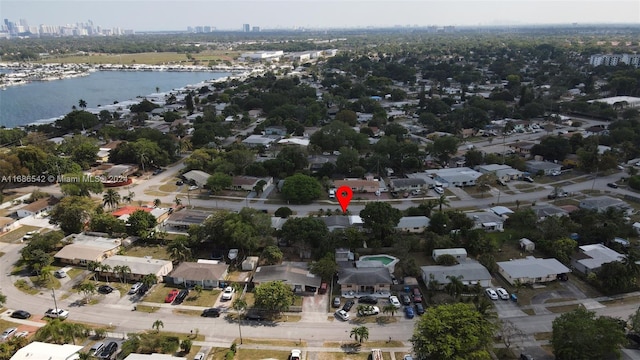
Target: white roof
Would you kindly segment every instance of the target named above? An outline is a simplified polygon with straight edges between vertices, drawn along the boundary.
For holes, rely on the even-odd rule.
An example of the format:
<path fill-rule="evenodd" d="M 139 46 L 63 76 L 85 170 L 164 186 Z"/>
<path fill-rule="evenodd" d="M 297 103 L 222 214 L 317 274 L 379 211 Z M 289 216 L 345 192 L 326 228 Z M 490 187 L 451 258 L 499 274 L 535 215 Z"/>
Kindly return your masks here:
<path fill-rule="evenodd" d="M 445 254 L 457 255 L 455 254 L 462 255 L 466 255 L 467 253 L 466 249 L 462 248 L 448 248 L 446 249 L 434 249 L 432 254 L 436 257 Z"/>
<path fill-rule="evenodd" d="M 510 209 L 504 206 L 495 206 L 489 209 L 494 212 L 496 215 L 500 216 L 504 215 L 513 214 L 514 212 Z"/>
<path fill-rule="evenodd" d="M 78 353 L 84 346 L 65 344 L 61 345 L 45 343 L 36 341 L 25 346 L 18 350 L 11 358 L 11 360 L 73 360 L 79 358 Z"/>
<path fill-rule="evenodd" d="M 171 261 L 142 257 L 116 255 L 102 261 L 102 264 L 110 265 L 112 269 L 116 266 L 129 266 L 132 274 L 146 275 L 147 274 L 157 274 L 161 269 L 166 267 L 166 273 L 170 272 L 173 267 Z M 166 275 L 165 273 L 160 275 Z"/>
<path fill-rule="evenodd" d="M 286 144 L 284 145 L 290 144 L 304 146 L 308 146 L 310 142 L 310 140 L 309 139 L 297 138 L 288 138 L 278 141 L 279 144 Z"/>
<path fill-rule="evenodd" d="M 602 244 L 593 244 L 589 245 L 580 246 L 579 248 L 588 258 L 581 259 L 575 260 L 579 263 L 585 266 L 590 269 L 596 269 L 600 267 L 604 264 L 616 261 L 620 261 L 624 259 L 624 255 L 621 254 L 607 247 Z"/>
<path fill-rule="evenodd" d="M 460 280 L 465 284 L 474 284 L 480 281 L 492 279 L 491 275 L 487 269 L 484 266 L 477 262 L 472 260 L 468 260 L 452 266 L 443 266 L 439 265 L 431 266 L 424 266 L 420 269 L 427 279 L 429 278 L 429 274 L 433 274 L 435 280 L 437 280 L 439 284 L 444 285 L 448 284 L 450 281 L 449 276 L 457 277 L 461 277 Z"/>
<path fill-rule="evenodd" d="M 526 278 L 545 278 L 549 276 L 571 272 L 571 270 L 557 260 L 552 258 L 548 259 L 541 259 L 533 257 L 528 257 L 524 259 L 519 259 L 497 263 L 498 266 L 513 279 Z"/>

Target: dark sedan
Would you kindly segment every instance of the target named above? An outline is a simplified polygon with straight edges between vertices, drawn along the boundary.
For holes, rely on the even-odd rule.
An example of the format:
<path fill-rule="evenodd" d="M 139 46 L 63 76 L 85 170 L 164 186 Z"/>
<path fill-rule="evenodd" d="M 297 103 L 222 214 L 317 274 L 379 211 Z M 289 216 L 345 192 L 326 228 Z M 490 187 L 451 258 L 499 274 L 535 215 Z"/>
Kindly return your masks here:
<path fill-rule="evenodd" d="M 31 316 L 32 315 L 28 312 L 23 310 L 15 310 L 11 315 L 12 318 L 23 319 L 29 319 Z"/>
<path fill-rule="evenodd" d="M 97 357 L 103 359 L 110 359 L 117 350 L 118 349 L 118 345 L 117 343 L 112 341 L 109 344 L 105 346 L 101 352 Z"/>
<path fill-rule="evenodd" d="M 343 305 L 342 309 L 347 312 L 352 308 L 355 303 L 353 300 L 349 300 Z"/>
<path fill-rule="evenodd" d="M 220 309 L 216 308 L 208 308 L 203 311 L 201 315 L 203 317 L 219 317 L 220 315 Z"/>
<path fill-rule="evenodd" d="M 359 303 L 370 304 L 377 304 L 378 300 L 376 297 L 370 296 L 362 296 L 364 297 L 360 297 L 358 301 Z"/>
<path fill-rule="evenodd" d="M 189 290 L 185 289 L 181 290 L 180 291 L 174 300 L 174 304 L 180 304 L 185 300 L 189 293 Z"/>
<path fill-rule="evenodd" d="M 102 294 L 110 294 L 112 291 L 113 293 L 114 288 L 108 285 L 103 285 L 98 288 L 98 292 Z"/>

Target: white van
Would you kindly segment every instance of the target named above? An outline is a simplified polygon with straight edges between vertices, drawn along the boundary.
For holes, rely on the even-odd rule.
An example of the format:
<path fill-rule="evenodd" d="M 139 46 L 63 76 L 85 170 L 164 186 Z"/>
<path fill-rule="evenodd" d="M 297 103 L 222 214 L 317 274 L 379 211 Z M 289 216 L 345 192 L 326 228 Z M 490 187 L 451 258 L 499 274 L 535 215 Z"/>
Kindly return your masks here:
<path fill-rule="evenodd" d="M 333 198 L 331 199 L 335 198 L 336 189 L 330 189 L 329 192 L 329 198 Z"/>

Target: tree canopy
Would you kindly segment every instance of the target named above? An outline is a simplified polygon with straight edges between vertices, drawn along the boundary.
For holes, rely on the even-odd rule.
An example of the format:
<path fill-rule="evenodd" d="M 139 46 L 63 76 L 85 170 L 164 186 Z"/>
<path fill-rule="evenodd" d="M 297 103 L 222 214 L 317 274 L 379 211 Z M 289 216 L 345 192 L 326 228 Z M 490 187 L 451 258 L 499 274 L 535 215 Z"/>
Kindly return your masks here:
<path fill-rule="evenodd" d="M 280 281 L 271 281 L 258 285 L 254 290 L 254 295 L 255 301 L 254 306 L 259 309 L 268 311 L 279 312 L 287 311 L 293 303 L 294 295 L 290 286 Z"/>

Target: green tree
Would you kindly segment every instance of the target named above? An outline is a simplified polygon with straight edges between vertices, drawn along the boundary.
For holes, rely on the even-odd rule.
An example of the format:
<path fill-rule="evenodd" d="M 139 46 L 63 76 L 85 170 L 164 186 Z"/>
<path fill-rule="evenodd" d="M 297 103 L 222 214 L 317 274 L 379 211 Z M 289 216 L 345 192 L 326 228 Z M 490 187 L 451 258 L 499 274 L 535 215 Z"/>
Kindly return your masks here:
<path fill-rule="evenodd" d="M 637 333 L 635 334 L 640 334 L 640 308 L 638 308 L 634 313 L 629 316 L 628 323 L 630 332 Z"/>
<path fill-rule="evenodd" d="M 191 350 L 193 344 L 191 340 L 189 339 L 183 339 L 180 344 L 180 348 L 184 354 L 188 354 Z"/>
<path fill-rule="evenodd" d="M 393 317 L 398 309 L 392 304 L 391 303 L 387 303 L 382 309 L 383 314 L 390 314 L 391 317 Z"/>
<path fill-rule="evenodd" d="M 74 196 L 83 196 L 87 197 L 91 196 L 91 193 L 96 194 L 103 193 L 104 187 L 99 178 L 95 177 L 87 176 L 81 173 L 75 173 L 73 174 L 67 174 L 63 175 L 63 181 L 60 185 L 62 191 L 65 195 Z"/>
<path fill-rule="evenodd" d="M 287 218 L 293 214 L 293 211 L 288 207 L 280 207 L 275 211 L 274 215 L 281 218 Z"/>
<path fill-rule="evenodd" d="M 283 257 L 283 253 L 282 252 L 277 246 L 271 245 L 266 247 L 263 251 L 263 252 L 262 256 L 266 263 L 266 265 L 271 265 L 278 264 L 282 261 Z"/>
<path fill-rule="evenodd" d="M 157 225 L 156 217 L 148 212 L 141 210 L 135 210 L 129 217 L 127 221 L 128 226 L 127 229 L 127 233 L 131 235 L 144 237 L 147 233 L 147 231 Z"/>
<path fill-rule="evenodd" d="M 66 234 L 82 232 L 85 223 L 89 220 L 95 206 L 94 202 L 90 198 L 82 196 L 66 196 L 50 211 L 50 222 L 59 225 L 62 231 Z"/>
<path fill-rule="evenodd" d="M 89 332 L 89 328 L 82 324 L 69 322 L 64 322 L 59 319 L 52 319 L 47 322 L 47 324 L 39 329 L 33 337 L 37 341 L 51 342 L 57 344 L 71 343 L 75 345 L 77 338 L 85 339 Z"/>
<path fill-rule="evenodd" d="M 554 257 L 558 260 L 566 264 L 569 264 L 572 255 L 578 245 L 577 241 L 568 238 L 556 240 L 551 242 L 550 250 Z"/>
<path fill-rule="evenodd" d="M 359 327 L 354 327 L 350 332 L 350 338 L 354 338 L 354 340 L 361 344 L 369 338 L 369 331 L 367 327 L 365 326 L 357 326 Z"/>
<path fill-rule="evenodd" d="M 155 274 L 151 274 L 151 273 L 143 276 L 140 281 L 149 288 L 155 284 L 157 283 L 157 278 Z"/>
<path fill-rule="evenodd" d="M 282 312 L 288 310 L 293 303 L 294 295 L 289 285 L 286 284 L 280 281 L 271 281 L 259 285 L 254 289 L 255 307 L 259 309 L 276 312 Z"/>
<path fill-rule="evenodd" d="M 80 98 L 78 103 L 80 108 L 84 110 L 87 106 L 87 104 L 85 100 L 81 99 Z"/>
<path fill-rule="evenodd" d="M 424 315 L 418 320 L 411 340 L 415 354 L 419 357 L 438 360 L 491 359 L 490 352 L 494 333 L 496 326 L 480 314 L 471 304 L 463 303 L 455 303 L 436 306 L 428 308 Z"/>
<path fill-rule="evenodd" d="M 103 205 L 106 206 L 108 205 L 111 209 L 116 208 L 119 204 L 121 199 L 120 194 L 114 189 L 110 188 L 104 193 L 103 198 Z"/>
<path fill-rule="evenodd" d="M 116 234 L 122 234 L 126 233 L 126 224 L 123 220 L 119 219 L 108 213 L 103 213 L 97 214 L 96 212 L 91 218 L 89 225 L 90 231 L 106 233 L 111 235 Z"/>
<path fill-rule="evenodd" d="M 160 329 L 164 327 L 164 323 L 160 320 L 156 320 L 152 325 L 152 329 L 155 329 L 156 333 L 159 333 Z"/>
<path fill-rule="evenodd" d="M 434 140 L 429 149 L 430 153 L 439 160 L 442 165 L 447 165 L 451 157 L 457 153 L 458 149 L 459 140 L 455 137 L 451 136 L 441 136 Z"/>
<path fill-rule="evenodd" d="M 85 298 L 85 300 L 87 303 L 91 301 L 92 297 L 97 291 L 97 289 L 94 283 L 88 282 L 84 282 L 86 283 L 82 283 L 78 288 L 78 291 L 83 294 L 84 294 Z"/>
<path fill-rule="evenodd" d="M 496 184 L 497 178 L 495 174 L 493 173 L 487 173 L 482 175 L 476 179 L 476 185 L 477 191 L 481 193 L 483 198 L 485 193 L 491 190 L 492 186 Z"/>
<path fill-rule="evenodd" d="M 364 209 L 360 213 L 364 227 L 371 230 L 375 237 L 380 241 L 384 241 L 393 231 L 399 222 L 402 215 L 401 211 L 392 207 L 391 205 L 385 202 L 371 202 L 366 205 Z"/>
<path fill-rule="evenodd" d="M 222 173 L 217 172 L 210 176 L 207 180 L 206 186 L 213 194 L 217 194 L 222 190 L 231 187 L 233 178 L 229 175 Z"/>
<path fill-rule="evenodd" d="M 311 263 L 310 267 L 310 271 L 314 274 L 320 276 L 322 280 L 327 281 L 331 281 L 338 270 L 338 266 L 333 253 L 327 253 L 324 257 L 317 261 Z"/>
<path fill-rule="evenodd" d="M 603 316 L 596 317 L 595 312 L 586 310 L 582 306 L 570 312 L 563 314 L 555 319 L 552 324 L 553 331 L 551 341 L 556 358 L 560 360 L 589 360 L 604 359 L 612 355 L 620 356 L 620 346 L 626 342 L 625 334 L 623 330 L 615 319 Z"/>
<path fill-rule="evenodd" d="M 315 178 L 301 174 L 296 174 L 285 179 L 282 191 L 283 196 L 286 201 L 296 204 L 305 204 L 319 198 L 322 192 L 321 186 Z"/>
<path fill-rule="evenodd" d="M 167 252 L 169 256 L 174 263 L 178 263 L 190 260 L 193 256 L 192 251 L 189 245 L 189 240 L 184 237 L 173 240 L 167 247 Z"/>

